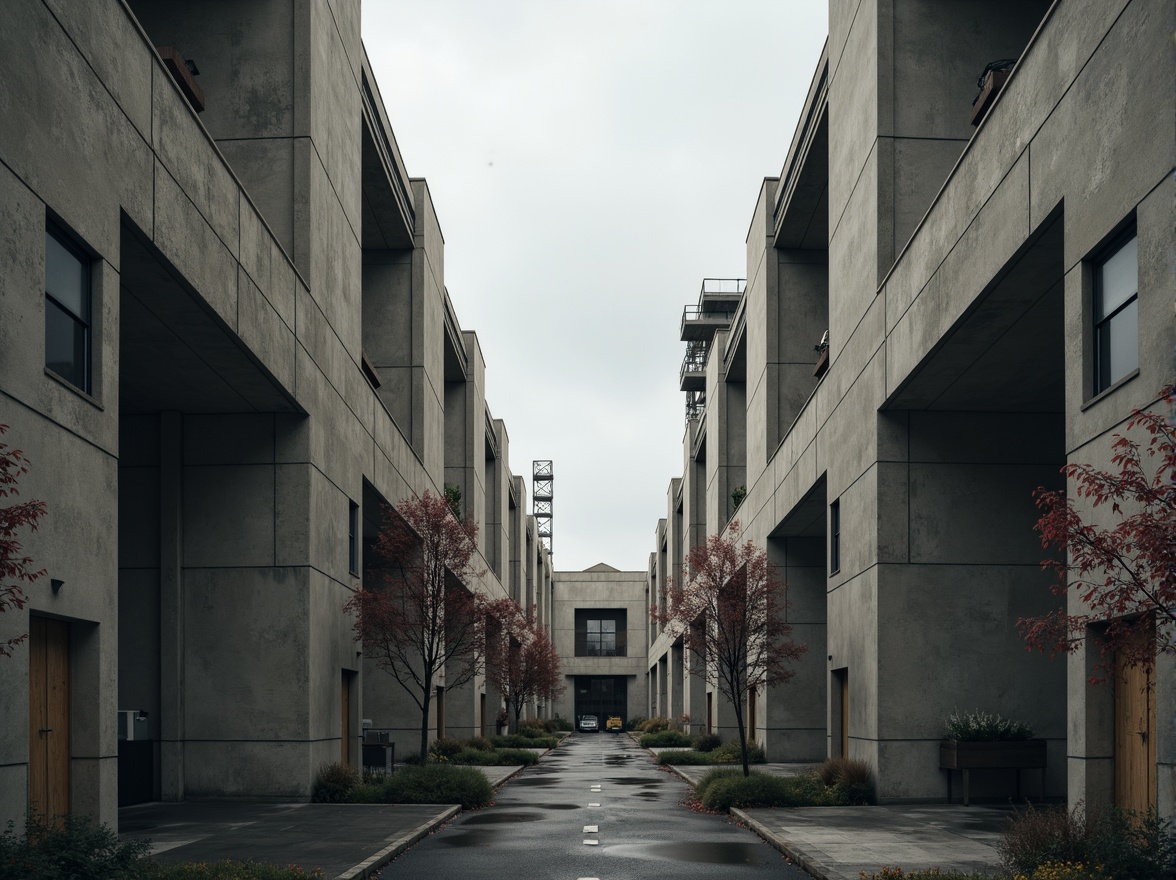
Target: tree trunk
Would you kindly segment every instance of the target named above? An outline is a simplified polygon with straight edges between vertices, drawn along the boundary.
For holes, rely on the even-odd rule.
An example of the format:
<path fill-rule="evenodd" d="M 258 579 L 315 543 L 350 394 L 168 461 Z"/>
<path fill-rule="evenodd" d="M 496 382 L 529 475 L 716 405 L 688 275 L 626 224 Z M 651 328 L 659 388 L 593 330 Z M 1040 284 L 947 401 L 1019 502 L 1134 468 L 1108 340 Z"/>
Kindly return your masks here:
<path fill-rule="evenodd" d="M 733 700 L 741 749 L 743 776 L 749 777 L 749 770 L 748 747 L 744 721 L 740 701 Z"/>
<path fill-rule="evenodd" d="M 432 676 L 426 676 L 422 705 L 422 716 L 421 725 L 420 748 L 419 756 L 422 765 L 427 764 L 428 748 L 429 718 L 429 710 L 431 702 L 432 684 Z"/>

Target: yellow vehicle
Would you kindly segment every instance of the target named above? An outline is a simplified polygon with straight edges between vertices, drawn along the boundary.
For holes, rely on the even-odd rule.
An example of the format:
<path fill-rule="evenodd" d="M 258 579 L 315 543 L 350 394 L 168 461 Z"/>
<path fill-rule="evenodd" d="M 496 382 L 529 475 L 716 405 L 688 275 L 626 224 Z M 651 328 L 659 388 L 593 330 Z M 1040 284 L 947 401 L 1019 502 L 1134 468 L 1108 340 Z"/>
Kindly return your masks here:
<path fill-rule="evenodd" d="M 607 719 L 605 728 L 607 732 L 622 732 L 623 728 L 623 720 L 618 716 L 612 716 Z"/>

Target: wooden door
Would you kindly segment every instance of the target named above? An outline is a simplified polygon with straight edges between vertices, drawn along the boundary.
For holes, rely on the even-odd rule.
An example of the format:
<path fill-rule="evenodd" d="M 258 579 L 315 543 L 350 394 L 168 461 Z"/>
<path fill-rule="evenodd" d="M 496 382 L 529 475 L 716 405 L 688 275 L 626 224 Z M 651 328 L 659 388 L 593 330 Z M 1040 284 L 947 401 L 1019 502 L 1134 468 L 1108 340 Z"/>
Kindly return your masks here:
<path fill-rule="evenodd" d="M 1114 802 L 1117 806 L 1138 811 L 1144 811 L 1156 807 L 1156 723 L 1154 674 L 1151 667 L 1130 667 L 1116 658 L 1114 705 L 1115 760 Z"/>
<path fill-rule="evenodd" d="M 70 723 L 69 626 L 64 622 L 31 616 L 29 639 L 29 784 L 28 798 L 30 810 L 50 819 L 68 814 L 70 809 Z"/>
<path fill-rule="evenodd" d="M 346 766 L 351 765 L 351 744 L 350 721 L 351 716 L 350 705 L 350 692 L 351 674 L 347 671 L 343 671 L 341 681 L 341 762 Z"/>

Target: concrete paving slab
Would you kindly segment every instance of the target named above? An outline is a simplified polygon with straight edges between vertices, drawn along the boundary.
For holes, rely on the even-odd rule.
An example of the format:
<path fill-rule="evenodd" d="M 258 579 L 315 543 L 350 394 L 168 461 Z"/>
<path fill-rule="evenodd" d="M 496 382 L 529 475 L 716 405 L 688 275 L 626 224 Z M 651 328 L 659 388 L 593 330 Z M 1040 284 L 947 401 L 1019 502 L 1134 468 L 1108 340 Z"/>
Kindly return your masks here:
<path fill-rule="evenodd" d="M 858 880 L 860 871 L 870 874 L 888 866 L 908 870 L 934 868 L 992 874 L 999 874 L 997 847 L 1010 807 L 968 807 L 944 804 L 911 806 L 901 805 L 732 810 L 733 815 L 819 880 Z"/>
<path fill-rule="evenodd" d="M 363 877 L 460 812 L 459 806 L 431 805 L 343 805 L 297 803 L 186 802 L 141 804 L 119 810 L 120 839 L 147 838 L 152 841 L 152 853 L 161 863 L 212 862 L 228 859 L 255 861 L 281 865 L 296 865 L 308 872 L 318 867 L 328 877 L 342 880 Z"/>

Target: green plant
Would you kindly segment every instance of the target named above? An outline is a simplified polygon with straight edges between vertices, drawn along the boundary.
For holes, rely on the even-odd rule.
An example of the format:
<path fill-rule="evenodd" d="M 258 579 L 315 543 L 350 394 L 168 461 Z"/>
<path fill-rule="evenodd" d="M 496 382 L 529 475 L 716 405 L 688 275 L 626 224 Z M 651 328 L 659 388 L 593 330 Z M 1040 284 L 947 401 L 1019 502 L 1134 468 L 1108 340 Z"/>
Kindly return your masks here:
<path fill-rule="evenodd" d="M 736 763 L 742 761 L 742 752 L 738 742 L 728 742 L 720 745 L 710 752 L 714 763 Z M 762 764 L 766 762 L 766 756 L 764 751 L 760 746 L 749 742 L 747 746 L 748 764 Z"/>
<path fill-rule="evenodd" d="M 463 749 L 449 759 L 449 763 L 457 765 L 498 766 L 529 765 L 537 763 L 538 757 L 533 751 L 523 749 L 495 749 L 487 750 Z"/>
<path fill-rule="evenodd" d="M 643 726 L 647 720 L 646 716 L 637 715 L 629 718 L 625 725 L 627 731 L 638 731 L 645 730 Z"/>
<path fill-rule="evenodd" d="M 488 738 L 481 736 L 476 736 L 464 741 L 465 748 L 482 751 L 490 751 L 494 749 L 493 745 Z"/>
<path fill-rule="evenodd" d="M 867 874 L 864 870 L 859 872 L 860 880 L 993 880 L 992 876 L 984 874 L 953 871 L 941 872 L 938 867 L 905 872 L 899 867 L 884 867 L 879 871 Z"/>
<path fill-rule="evenodd" d="M 734 488 L 731 493 L 731 497 L 733 504 L 733 508 L 738 508 L 746 497 L 747 493 L 746 486 L 742 485 Z"/>
<path fill-rule="evenodd" d="M 467 746 L 465 740 L 447 737 L 439 737 L 430 744 L 429 751 L 430 760 L 443 759 L 447 760 Z"/>
<path fill-rule="evenodd" d="M 971 712 L 953 712 L 945 721 L 944 739 L 965 742 L 1020 741 L 1033 739 L 1033 730 L 1025 723 L 1004 718 L 998 714 L 991 714 L 978 710 Z"/>
<path fill-rule="evenodd" d="M 706 772 L 695 786 L 695 793 L 701 801 L 707 790 L 711 785 L 720 780 L 725 778 L 742 777 L 741 769 L 730 767 L 716 767 Z"/>
<path fill-rule="evenodd" d="M 519 734 L 506 734 L 489 738 L 494 748 L 555 748 L 558 743 L 557 739 L 549 737 L 535 737 Z"/>
<path fill-rule="evenodd" d="M 460 520 L 462 515 L 462 491 L 459 485 L 447 483 L 444 486 L 444 498 L 453 514 L 455 518 Z"/>
<path fill-rule="evenodd" d="M 306 880 L 306 878 L 320 878 L 324 876 L 323 872 L 317 868 L 308 873 L 295 866 L 285 867 L 254 862 L 226 860 L 214 863 L 186 863 L 170 865 L 155 864 L 145 870 L 141 876 L 143 880 Z"/>
<path fill-rule="evenodd" d="M 1070 810 L 1058 808 L 1029 808 L 1013 814 L 998 846 L 1001 864 L 1009 874 L 1032 878 L 1035 871 L 1047 864 L 1099 865 L 1109 877 L 1139 880 L 1164 880 L 1176 873 L 1176 844 L 1169 832 L 1169 821 L 1161 818 L 1152 810 L 1142 814 L 1113 807 L 1086 808 L 1081 802 Z"/>
<path fill-rule="evenodd" d="M 710 752 L 717 748 L 721 745 L 721 739 L 717 734 L 709 733 L 703 733 L 698 735 L 694 738 L 693 745 L 695 750 L 701 752 Z"/>
<path fill-rule="evenodd" d="M 565 719 L 558 713 L 556 713 L 551 720 L 555 730 L 560 731 L 571 731 L 575 728 L 570 720 Z"/>
<path fill-rule="evenodd" d="M 815 775 L 825 787 L 836 789 L 838 798 L 849 805 L 866 804 L 874 804 L 876 797 L 876 788 L 873 774 L 867 762 L 845 757 L 830 757 L 815 769 Z"/>
<path fill-rule="evenodd" d="M 444 804 L 460 804 L 463 809 L 472 809 L 487 805 L 491 801 L 492 792 L 486 776 L 476 768 L 435 764 L 401 768 L 387 780 L 383 788 L 384 803 Z"/>
<path fill-rule="evenodd" d="M 145 857 L 150 848 L 149 840 L 120 841 L 117 834 L 106 825 L 95 823 L 90 817 L 74 815 L 64 817 L 59 823 L 45 821 L 33 814 L 27 820 L 25 834 L 17 836 L 11 821 L 0 839 L 0 880 L 15 880 L 33 877 L 49 880 L 135 880 L 146 866 Z"/>
<path fill-rule="evenodd" d="M 1014 880 L 1112 880 L 1101 865 L 1086 865 L 1081 863 L 1065 862 L 1048 862 L 1039 866 L 1028 877 L 1019 874 Z"/>
<path fill-rule="evenodd" d="M 318 772 L 312 790 L 311 798 L 314 803 L 342 803 L 347 801 L 350 790 L 361 784 L 361 778 L 359 772 L 349 765 L 345 765 L 339 762 L 335 762 L 321 766 Z"/>
<path fill-rule="evenodd" d="M 711 810 L 728 810 L 733 807 L 747 808 L 754 807 L 794 807 L 826 804 L 825 792 L 819 781 L 813 776 L 780 777 L 758 772 L 754 772 L 744 778 L 741 771 L 736 774 L 717 778 L 708 785 L 701 799 L 704 807 Z"/>
<path fill-rule="evenodd" d="M 690 746 L 693 742 L 688 735 L 677 731 L 667 730 L 655 733 L 648 733 L 642 736 L 639 743 L 642 748 L 667 747 Z"/>
<path fill-rule="evenodd" d="M 656 762 L 662 766 L 672 765 L 676 766 L 709 765 L 715 763 L 711 758 L 711 754 L 692 750 L 676 750 L 668 750 L 657 755 Z"/>
<path fill-rule="evenodd" d="M 663 717 L 655 717 L 644 721 L 638 729 L 647 733 L 655 733 L 669 729 L 669 720 Z"/>

